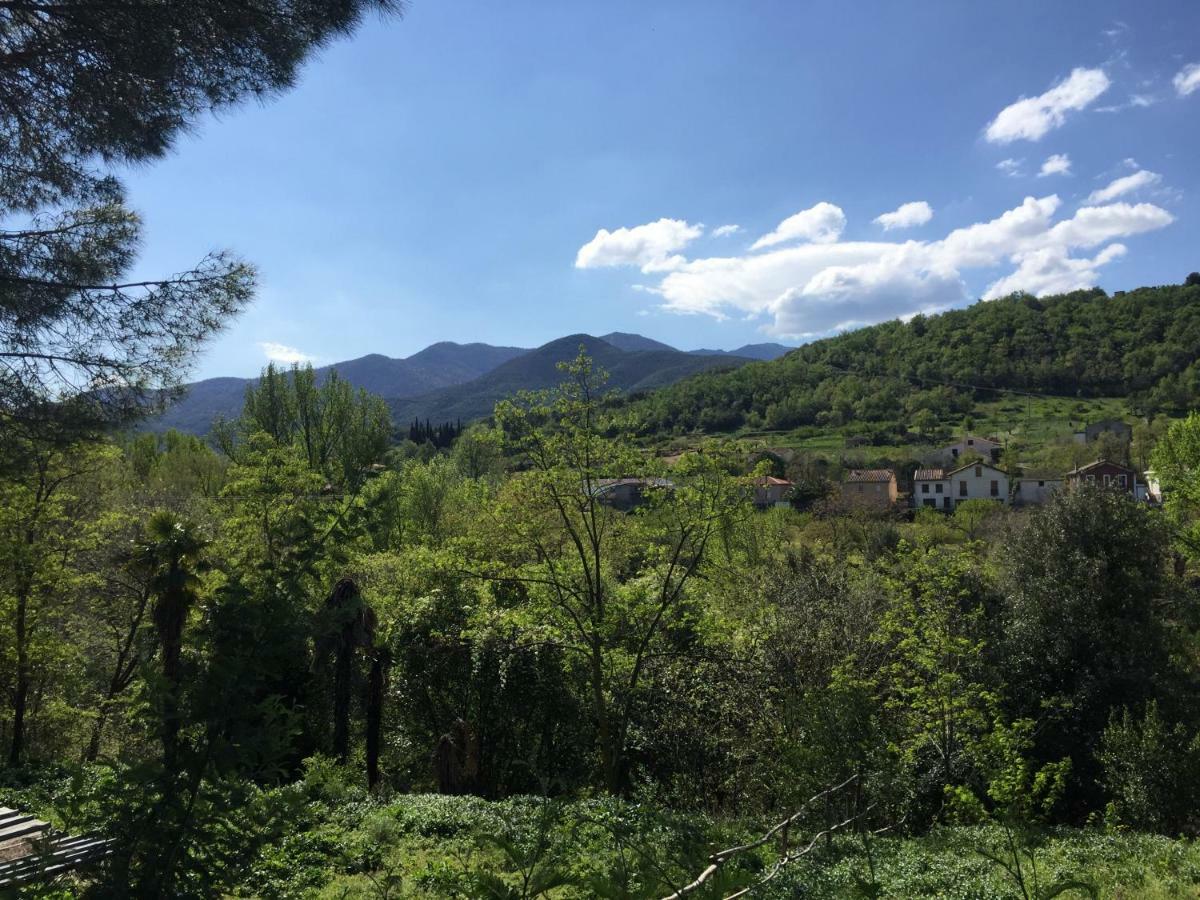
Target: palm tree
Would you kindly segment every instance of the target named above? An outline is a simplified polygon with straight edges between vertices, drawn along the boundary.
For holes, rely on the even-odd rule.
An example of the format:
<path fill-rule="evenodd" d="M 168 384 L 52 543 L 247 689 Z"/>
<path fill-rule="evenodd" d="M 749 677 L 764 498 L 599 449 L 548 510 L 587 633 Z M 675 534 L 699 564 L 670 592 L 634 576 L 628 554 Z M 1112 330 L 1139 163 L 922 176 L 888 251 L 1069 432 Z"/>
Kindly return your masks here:
<path fill-rule="evenodd" d="M 192 524 L 165 510 L 160 510 L 149 518 L 133 548 L 131 563 L 143 573 L 153 601 L 152 618 L 157 631 L 164 684 L 161 735 L 164 763 L 169 772 L 175 768 L 180 724 L 179 695 L 182 678 L 181 665 L 183 634 L 188 615 L 198 596 L 201 575 L 207 567 L 203 558 L 208 542 Z"/>

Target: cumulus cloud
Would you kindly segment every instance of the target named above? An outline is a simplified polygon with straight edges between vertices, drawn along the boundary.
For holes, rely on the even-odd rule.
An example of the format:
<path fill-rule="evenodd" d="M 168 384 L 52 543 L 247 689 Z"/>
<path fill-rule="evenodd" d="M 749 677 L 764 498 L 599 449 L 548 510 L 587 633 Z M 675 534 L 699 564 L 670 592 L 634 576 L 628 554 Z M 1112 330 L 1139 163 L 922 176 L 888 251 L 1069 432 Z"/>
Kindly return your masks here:
<path fill-rule="evenodd" d="M 1164 209 L 1148 203 L 1131 205 L 1124 202 L 1099 206 L 1083 207 L 1070 219 L 1057 223 L 1047 232 L 1046 239 L 1053 243 L 1068 247 L 1089 248 L 1118 237 L 1125 237 L 1163 228 L 1174 221 L 1174 217 Z"/>
<path fill-rule="evenodd" d="M 1048 157 L 1043 163 L 1037 177 L 1046 177 L 1056 175 L 1066 175 L 1071 173 L 1071 161 L 1068 154 L 1055 154 Z"/>
<path fill-rule="evenodd" d="M 836 242 L 845 228 L 846 218 L 842 209 L 828 202 L 820 202 L 812 207 L 797 213 L 782 221 L 775 230 L 761 237 L 750 248 L 755 250 L 795 241 L 802 241 L 821 244 Z"/>
<path fill-rule="evenodd" d="M 1093 258 L 1071 258 L 1066 248 L 1061 246 L 1051 246 L 1031 251 L 1020 256 L 1017 271 L 991 284 L 985 292 L 984 299 L 992 299 L 1005 296 L 1020 291 L 1041 295 L 1066 292 L 1095 284 L 1099 278 L 1098 268 L 1125 254 L 1127 249 L 1123 244 L 1115 243 L 1107 247 Z"/>
<path fill-rule="evenodd" d="M 1004 174 L 1010 177 L 1019 177 L 1022 173 L 1022 160 L 1007 158 L 996 163 L 996 168 Z"/>
<path fill-rule="evenodd" d="M 1200 89 L 1200 63 L 1193 63 L 1184 67 L 1174 76 L 1173 84 L 1179 97 L 1185 97 Z"/>
<path fill-rule="evenodd" d="M 308 363 L 315 361 L 315 357 L 296 348 L 275 342 L 260 342 L 258 345 L 269 361 L 286 365 Z"/>
<path fill-rule="evenodd" d="M 726 224 L 713 229 L 712 236 L 719 237 L 736 234 L 742 230 L 740 225 L 736 224 Z"/>
<path fill-rule="evenodd" d="M 903 204 L 894 211 L 882 214 L 873 220 L 877 224 L 881 225 L 885 231 L 913 227 L 928 223 L 933 218 L 933 211 L 930 205 L 925 201 L 915 201 Z"/>
<path fill-rule="evenodd" d="M 663 218 L 655 222 L 629 228 L 623 227 L 612 231 L 602 228 L 598 230 L 594 238 L 579 249 L 575 262 L 575 268 L 583 269 L 630 265 L 638 266 L 644 273 L 667 271 L 682 263 L 684 258 L 676 254 L 703 233 L 703 226 L 690 224 L 683 220 Z"/>
<path fill-rule="evenodd" d="M 1145 170 L 1139 170 L 1130 175 L 1117 178 L 1105 187 L 1092 192 L 1087 199 L 1088 204 L 1105 203 L 1124 195 L 1151 185 L 1157 184 L 1162 178 L 1159 174 Z"/>
<path fill-rule="evenodd" d="M 810 242 L 735 255 L 684 260 L 661 275 L 657 285 L 641 286 L 660 299 L 660 308 L 670 312 L 763 320 L 765 331 L 781 338 L 803 339 L 850 327 L 960 305 L 970 296 L 964 274 L 970 270 L 991 270 L 1007 264 L 1013 271 L 992 281 L 984 292 L 988 299 L 1020 289 L 1040 294 L 1088 287 L 1098 282 L 1099 270 L 1125 252 L 1125 246 L 1113 241 L 1165 227 L 1174 220 L 1168 212 L 1151 204 L 1114 203 L 1085 206 L 1064 219 L 1058 217 L 1062 204 L 1059 196 L 1029 197 L 994 218 L 955 229 L 935 241 L 842 241 Z M 1089 257 L 1078 252 L 1103 247 Z M 840 235 L 844 216 L 836 229 Z"/>
<path fill-rule="evenodd" d="M 1068 113 L 1084 109 L 1108 90 L 1111 81 L 1101 69 L 1076 68 L 1066 78 L 1039 96 L 1020 99 L 1004 108 L 986 128 L 985 134 L 988 142 L 1004 144 L 1019 140 L 1037 141 L 1050 131 L 1059 127 L 1065 122 Z"/>

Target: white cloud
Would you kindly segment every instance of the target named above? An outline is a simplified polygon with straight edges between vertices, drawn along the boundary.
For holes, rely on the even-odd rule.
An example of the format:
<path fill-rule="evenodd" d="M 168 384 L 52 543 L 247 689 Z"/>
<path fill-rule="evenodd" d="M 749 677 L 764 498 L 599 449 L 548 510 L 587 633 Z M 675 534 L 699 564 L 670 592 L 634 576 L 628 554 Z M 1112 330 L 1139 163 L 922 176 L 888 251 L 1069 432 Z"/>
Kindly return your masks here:
<path fill-rule="evenodd" d="M 1095 285 L 1101 268 L 1126 251 L 1123 245 L 1110 242 L 1167 226 L 1174 220 L 1168 212 L 1151 204 L 1120 203 L 1084 206 L 1068 218 L 1055 220 L 1062 206 L 1059 196 L 1032 197 L 992 219 L 952 230 L 939 240 L 812 242 L 735 255 L 684 260 L 662 275 L 657 285 L 641 285 L 639 289 L 658 296 L 664 311 L 761 320 L 765 331 L 779 337 L 808 338 L 853 326 L 942 309 L 963 303 L 969 295 L 964 273 L 1009 265 L 1014 270 L 990 283 L 984 296 L 991 298 L 1019 289 L 1041 294 Z M 1105 245 L 1096 255 L 1084 258 L 1076 253 Z"/>
<path fill-rule="evenodd" d="M 916 201 L 903 204 L 894 211 L 882 214 L 873 220 L 877 224 L 881 225 L 885 231 L 918 226 L 928 223 L 933 218 L 933 211 L 930 205 L 925 201 Z"/>
<path fill-rule="evenodd" d="M 1174 76 L 1173 84 L 1179 97 L 1185 97 L 1200 89 L 1200 63 L 1193 63 L 1184 67 Z"/>
<path fill-rule="evenodd" d="M 1055 154 L 1048 157 L 1043 163 L 1037 177 L 1046 177 L 1054 175 L 1066 175 L 1071 173 L 1071 161 L 1068 154 Z"/>
<path fill-rule="evenodd" d="M 750 248 L 755 250 L 773 246 L 786 242 L 803 241 L 820 244 L 836 242 L 844 229 L 846 220 L 842 209 L 830 203 L 822 201 L 807 209 L 793 215 L 781 222 L 774 231 L 761 237 Z"/>
<path fill-rule="evenodd" d="M 1069 112 L 1084 109 L 1104 93 L 1111 86 L 1107 75 L 1100 69 L 1075 68 L 1068 77 L 1039 96 L 1021 99 L 1004 108 L 987 127 L 985 134 L 988 142 L 1005 144 L 1018 140 L 1037 141 L 1050 131 L 1061 126 Z"/>
<path fill-rule="evenodd" d="M 639 267 L 645 273 L 667 271 L 682 263 L 684 258 L 675 254 L 703 233 L 703 226 L 690 224 L 683 220 L 663 218 L 655 222 L 630 228 L 621 227 L 611 232 L 603 228 L 599 229 L 593 239 L 579 249 L 574 267 L 582 269 L 630 265 Z"/>
<path fill-rule="evenodd" d="M 1163 228 L 1174 222 L 1174 217 L 1164 209 L 1148 203 L 1133 205 L 1124 202 L 1099 206 L 1092 206 L 1080 208 L 1071 219 L 1062 221 L 1054 225 L 1044 237 L 1050 242 L 1068 247 L 1089 248 L 1118 237 L 1125 237 Z"/>
<path fill-rule="evenodd" d="M 1020 291 L 1041 295 L 1067 292 L 1095 285 L 1099 279 L 1098 268 L 1125 254 L 1128 248 L 1118 243 L 1109 245 L 1094 258 L 1071 258 L 1066 248 L 1059 246 L 1051 246 L 1031 251 L 1020 257 L 1018 268 L 1014 273 L 998 280 L 989 286 L 984 295 L 984 299 L 994 299 Z"/>
<path fill-rule="evenodd" d="M 298 349 L 276 342 L 260 342 L 258 345 L 270 362 L 285 364 L 294 364 L 311 363 L 317 358 Z"/>
<path fill-rule="evenodd" d="M 1088 204 L 1105 203 L 1124 195 L 1159 182 L 1162 178 L 1159 174 L 1145 170 L 1139 170 L 1130 175 L 1117 178 L 1105 187 L 1092 192 L 1087 199 Z"/>
<path fill-rule="evenodd" d="M 726 236 L 736 234 L 742 230 L 740 225 L 736 224 L 728 224 L 717 227 L 712 231 L 712 235 L 716 237 Z"/>
<path fill-rule="evenodd" d="M 1056 194 L 1042 198 L 1026 197 L 1020 206 L 1009 210 L 993 220 L 956 229 L 936 245 L 938 253 L 945 263 L 955 267 L 984 267 L 998 264 L 1007 256 L 1025 247 L 1047 233 L 1054 215 L 1061 203 Z"/>
<path fill-rule="evenodd" d="M 1007 158 L 997 163 L 996 168 L 1004 174 L 1010 177 L 1019 177 L 1022 173 L 1022 166 L 1023 160 L 1019 160 L 1011 158 Z"/>
<path fill-rule="evenodd" d="M 774 318 L 772 332 L 797 339 L 806 339 L 903 315 L 934 312 L 966 300 L 966 288 L 956 271 L 928 263 L 922 244 L 911 242 L 889 248 L 874 261 L 852 266 L 830 266 L 817 273 L 800 288 L 792 288 L 779 295 L 767 308 Z"/>

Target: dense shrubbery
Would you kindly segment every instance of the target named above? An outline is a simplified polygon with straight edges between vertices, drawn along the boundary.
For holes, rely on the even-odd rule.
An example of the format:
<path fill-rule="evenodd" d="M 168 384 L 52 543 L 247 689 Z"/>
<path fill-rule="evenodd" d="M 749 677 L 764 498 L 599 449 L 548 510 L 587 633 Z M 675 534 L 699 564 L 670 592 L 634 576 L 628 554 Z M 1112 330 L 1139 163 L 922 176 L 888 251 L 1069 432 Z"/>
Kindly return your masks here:
<path fill-rule="evenodd" d="M 114 445 L 24 448 L 29 464 L 5 484 L 0 536 L 8 717 L 5 801 L 117 839 L 113 855 L 90 889 L 98 895 L 347 892 L 373 896 L 395 878 L 421 896 L 510 896 L 519 872 L 566 895 L 660 896 L 702 871 L 714 847 L 750 838 L 833 784 L 853 785 L 796 820 L 792 847 L 848 816 L 847 837 L 786 867 L 761 896 L 809 885 L 827 897 L 872 876 L 900 891 L 941 884 L 948 896 L 1003 895 L 1003 868 L 944 848 L 988 847 L 1007 834 L 1019 860 L 1057 825 L 1193 834 L 1198 739 L 1195 593 L 1186 538 L 1195 531 L 1193 418 L 1173 424 L 1157 454 L 1171 495 L 1165 513 L 1108 490 L 1077 489 L 1032 512 L 966 502 L 951 516 L 924 510 L 913 519 L 843 513 L 817 500 L 811 512 L 752 510 L 747 475 L 782 462 L 716 443 L 658 470 L 603 413 L 601 381 L 582 357 L 560 392 L 501 406 L 496 428 L 467 431 L 451 453 L 426 459 L 370 453 L 382 428 L 371 399 L 289 378 L 250 398 L 226 457 L 177 435 Z M 1060 834 L 1044 852 L 1055 866 L 1103 882 L 1099 839 Z M 746 884 L 770 873 L 779 847 L 772 841 L 719 869 L 723 885 Z M 601 501 L 612 474 L 653 476 L 630 512 Z M 868 858 L 862 831 L 888 829 Z M 1129 885 L 1137 872 L 1121 863 L 1112 878 Z M 326 419 L 344 432 L 316 442 Z"/>

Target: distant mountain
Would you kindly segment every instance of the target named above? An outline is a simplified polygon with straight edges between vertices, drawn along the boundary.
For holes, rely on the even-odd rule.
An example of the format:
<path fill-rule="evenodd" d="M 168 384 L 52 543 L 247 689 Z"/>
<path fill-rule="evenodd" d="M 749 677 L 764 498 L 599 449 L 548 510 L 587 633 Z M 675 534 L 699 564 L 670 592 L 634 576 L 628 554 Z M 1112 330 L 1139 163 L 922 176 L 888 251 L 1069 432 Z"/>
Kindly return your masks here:
<path fill-rule="evenodd" d="M 632 333 L 613 332 L 605 335 L 601 335 L 599 339 L 621 350 L 629 352 L 644 351 L 665 351 L 678 352 L 676 348 L 656 340 Z"/>
<path fill-rule="evenodd" d="M 691 354 L 699 355 L 737 357 L 763 361 L 772 360 L 784 355 L 795 348 L 776 343 L 756 343 L 742 346 L 733 350 L 710 349 L 706 348 L 686 351 Z M 617 332 L 601 335 L 600 339 L 622 350 L 629 351 L 675 351 L 676 347 L 636 334 Z"/>
<path fill-rule="evenodd" d="M 441 341 L 407 358 L 394 358 L 375 354 L 318 368 L 316 372 L 319 381 L 323 381 L 333 371 L 355 386 L 389 399 L 416 396 L 473 379 L 527 352 L 524 348 L 500 347 L 480 343 L 462 344 Z M 258 382 L 256 378 L 218 377 L 187 385 L 185 395 L 162 414 L 147 422 L 147 427 L 158 432 L 173 429 L 200 434 L 207 433 L 217 417 L 233 418 L 240 414 L 247 385 Z"/>
<path fill-rule="evenodd" d="M 479 378 L 421 396 L 395 399 L 391 404 L 394 420 L 401 424 L 417 418 L 436 421 L 457 420 L 469 421 L 490 415 L 496 403 L 520 390 L 536 390 L 551 387 L 563 380 L 557 364 L 574 358 L 582 346 L 598 366 L 609 373 L 609 386 L 626 393 L 635 393 L 665 386 L 697 373 L 714 369 L 737 368 L 751 360 L 729 355 L 702 355 L 682 352 L 639 336 L 618 334 L 616 340 L 629 346 L 639 346 L 640 342 L 667 348 L 625 350 L 604 339 L 584 334 L 578 334 L 558 339 L 500 365 Z"/>
<path fill-rule="evenodd" d="M 796 348 L 774 343 L 758 343 L 754 344 L 748 344 L 730 351 L 715 349 L 700 349 L 688 351 L 693 354 L 702 355 L 734 356 L 762 361 L 772 360 L 782 356 Z"/>
<path fill-rule="evenodd" d="M 735 368 L 751 360 L 773 359 L 791 349 L 777 344 L 748 345 L 735 351 L 707 350 L 684 352 L 662 342 L 632 333 L 612 332 L 599 338 L 582 333 L 562 338 L 534 350 L 477 343 L 439 342 L 403 359 L 373 354 L 316 369 L 319 382 L 335 370 L 346 382 L 388 399 L 398 426 L 416 417 L 440 422 L 459 419 L 466 421 L 490 415 L 496 401 L 524 389 L 542 389 L 556 384 L 562 379 L 556 363 L 573 358 L 582 344 L 601 367 L 611 373 L 610 386 L 627 393 L 651 390 L 707 370 Z M 154 432 L 172 429 L 205 435 L 218 417 L 233 418 L 241 413 L 246 387 L 258 381 L 254 378 L 217 377 L 188 385 L 183 397 L 145 425 Z"/>

